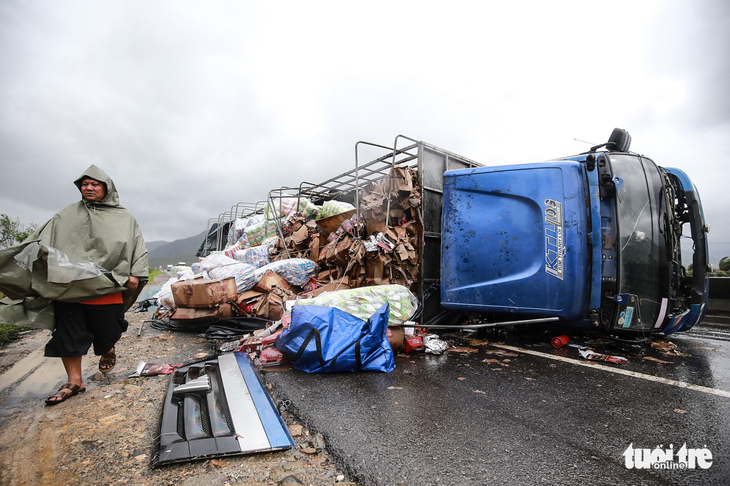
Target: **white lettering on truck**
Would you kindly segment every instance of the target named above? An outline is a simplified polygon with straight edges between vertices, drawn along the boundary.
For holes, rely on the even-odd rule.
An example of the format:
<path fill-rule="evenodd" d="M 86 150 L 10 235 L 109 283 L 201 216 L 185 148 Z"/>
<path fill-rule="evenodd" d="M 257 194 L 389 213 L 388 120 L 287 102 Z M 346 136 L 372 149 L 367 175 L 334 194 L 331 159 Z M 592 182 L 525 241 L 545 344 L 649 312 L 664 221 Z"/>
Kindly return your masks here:
<path fill-rule="evenodd" d="M 550 199 L 546 199 L 544 212 L 545 232 L 545 269 L 546 273 L 562 280 L 564 276 L 564 257 L 565 251 L 563 237 L 563 224 L 562 203 Z"/>

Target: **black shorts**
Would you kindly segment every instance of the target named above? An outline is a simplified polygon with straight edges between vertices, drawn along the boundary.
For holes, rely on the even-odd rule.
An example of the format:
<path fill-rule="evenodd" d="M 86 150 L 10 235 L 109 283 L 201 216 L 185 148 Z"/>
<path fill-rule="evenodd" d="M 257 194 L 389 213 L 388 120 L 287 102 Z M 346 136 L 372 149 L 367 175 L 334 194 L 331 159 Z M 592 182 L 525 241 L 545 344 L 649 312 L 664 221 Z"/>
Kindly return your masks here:
<path fill-rule="evenodd" d="M 112 349 L 123 333 L 127 330 L 128 324 L 124 317 L 124 304 L 92 305 L 72 303 L 55 302 L 55 314 L 56 326 L 52 333 L 51 339 L 47 344 L 45 350 L 45 357 L 65 357 L 84 356 L 94 344 L 94 354 L 98 356 L 105 354 Z"/>

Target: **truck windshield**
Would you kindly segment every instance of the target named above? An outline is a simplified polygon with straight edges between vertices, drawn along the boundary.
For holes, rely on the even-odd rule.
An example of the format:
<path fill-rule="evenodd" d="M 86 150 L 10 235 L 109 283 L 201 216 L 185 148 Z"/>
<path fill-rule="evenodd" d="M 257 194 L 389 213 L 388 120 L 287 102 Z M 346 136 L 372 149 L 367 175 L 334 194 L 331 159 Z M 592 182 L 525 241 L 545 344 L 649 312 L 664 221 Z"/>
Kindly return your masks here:
<path fill-rule="evenodd" d="M 664 210 L 662 202 L 662 179 L 656 166 L 651 160 L 631 155 L 612 155 L 610 159 L 614 178 L 618 177 L 616 204 L 619 239 L 619 294 L 635 295 L 638 299 L 638 309 L 632 309 L 633 315 L 620 317 L 617 324 L 619 328 L 650 329 L 661 318 L 662 299 L 667 297 L 668 289 L 663 275 L 669 263 L 666 256 L 666 243 L 660 224 Z"/>

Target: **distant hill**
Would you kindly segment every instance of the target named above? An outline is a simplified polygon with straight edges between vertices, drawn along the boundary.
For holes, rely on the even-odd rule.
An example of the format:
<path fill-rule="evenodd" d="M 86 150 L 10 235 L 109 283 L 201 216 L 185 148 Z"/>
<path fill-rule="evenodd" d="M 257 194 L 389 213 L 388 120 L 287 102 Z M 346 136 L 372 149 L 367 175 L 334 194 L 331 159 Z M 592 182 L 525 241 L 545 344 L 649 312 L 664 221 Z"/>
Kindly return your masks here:
<path fill-rule="evenodd" d="M 151 242 L 145 242 L 148 250 L 148 252 L 150 252 L 160 247 L 169 243 L 168 241 L 155 241 Z"/>
<path fill-rule="evenodd" d="M 189 265 L 199 260 L 196 254 L 205 236 L 205 231 L 198 235 L 183 239 L 172 241 L 174 242 L 152 242 L 147 244 L 148 252 L 149 266 L 154 268 L 165 267 L 169 264 L 175 265 L 179 262 L 184 262 Z"/>

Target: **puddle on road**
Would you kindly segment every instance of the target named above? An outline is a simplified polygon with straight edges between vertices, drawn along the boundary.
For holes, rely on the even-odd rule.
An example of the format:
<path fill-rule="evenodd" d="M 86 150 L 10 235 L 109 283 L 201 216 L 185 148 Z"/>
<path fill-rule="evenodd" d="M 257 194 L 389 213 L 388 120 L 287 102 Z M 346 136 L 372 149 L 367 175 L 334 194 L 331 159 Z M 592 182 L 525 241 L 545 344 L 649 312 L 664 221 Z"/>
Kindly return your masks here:
<path fill-rule="evenodd" d="M 0 376 L 0 392 L 4 391 L 13 384 L 18 383 L 4 401 L 3 408 L 7 409 L 17 407 L 23 399 L 36 398 L 48 396 L 54 392 L 58 384 L 66 379 L 66 374 L 60 359 L 48 359 L 43 356 L 44 350 L 40 349 L 29 354 Z"/>

